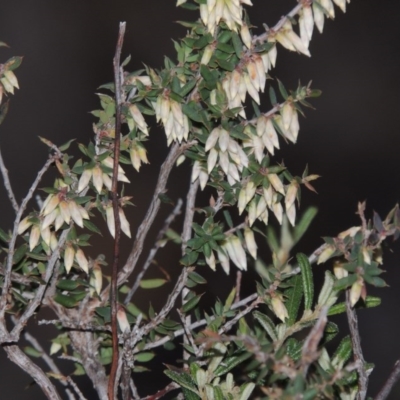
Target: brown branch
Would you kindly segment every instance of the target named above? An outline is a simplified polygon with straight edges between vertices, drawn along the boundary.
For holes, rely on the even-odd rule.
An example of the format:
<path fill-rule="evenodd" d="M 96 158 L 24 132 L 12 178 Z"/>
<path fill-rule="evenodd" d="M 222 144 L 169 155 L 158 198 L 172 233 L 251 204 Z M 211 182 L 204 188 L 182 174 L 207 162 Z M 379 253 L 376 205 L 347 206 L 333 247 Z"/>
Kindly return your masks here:
<path fill-rule="evenodd" d="M 0 152 L 0 170 L 2 175 L 5 188 L 13 208 L 16 214 L 19 210 L 19 206 L 16 200 L 11 184 L 6 166 L 5 166 L 1 151 Z"/>
<path fill-rule="evenodd" d="M 40 387 L 45 395 L 50 400 L 61 400 L 61 398 L 55 387 L 41 368 L 34 363 L 32 361 L 17 345 L 13 344 L 14 345 L 3 345 L 3 347 L 8 356 L 9 359 L 17 365 L 24 371 L 31 376 Z"/>
<path fill-rule="evenodd" d="M 396 383 L 397 383 L 400 378 L 400 360 L 397 360 L 395 363 L 393 368 L 388 378 L 374 400 L 385 400 L 388 396 Z"/>
<path fill-rule="evenodd" d="M 168 385 L 164 388 L 165 389 L 160 390 L 156 393 L 152 395 L 150 395 L 140 399 L 141 400 L 157 400 L 163 397 L 172 390 L 179 389 L 180 387 L 177 383 L 173 382 L 172 382 Z"/>
<path fill-rule="evenodd" d="M 354 356 L 354 360 L 358 363 L 358 387 L 357 400 L 364 400 L 366 397 L 368 385 L 368 381 L 369 375 L 365 368 L 365 362 L 362 350 L 360 337 L 359 333 L 358 320 L 357 315 L 355 309 L 352 307 L 350 299 L 350 293 L 349 288 L 346 292 L 346 310 L 352 344 Z"/>
<path fill-rule="evenodd" d="M 113 64 L 114 70 L 115 92 L 116 113 L 115 124 L 114 156 L 113 165 L 112 187 L 111 191 L 112 195 L 112 202 L 115 224 L 115 235 L 113 259 L 110 296 L 111 310 L 112 344 L 113 351 L 111 367 L 108 386 L 108 394 L 109 400 L 114 400 L 114 393 L 116 385 L 116 376 L 118 365 L 118 345 L 117 310 L 117 291 L 118 269 L 120 246 L 120 240 L 121 230 L 119 214 L 118 189 L 118 174 L 120 150 L 121 113 L 122 97 L 122 91 L 120 59 L 125 32 L 126 22 L 121 22 L 119 26 L 119 32 Z"/>
<path fill-rule="evenodd" d="M 145 262 L 140 273 L 138 275 L 136 279 L 134 284 L 125 298 L 124 303 L 126 305 L 129 303 L 140 284 L 140 282 L 147 270 L 151 264 L 157 252 L 162 244 L 162 240 L 165 234 L 168 230 L 171 224 L 174 220 L 181 212 L 182 205 L 183 203 L 181 199 L 178 199 L 176 206 L 172 212 L 167 218 L 164 223 L 164 225 L 158 234 L 156 239 L 155 244 L 149 253 L 148 257 Z"/>

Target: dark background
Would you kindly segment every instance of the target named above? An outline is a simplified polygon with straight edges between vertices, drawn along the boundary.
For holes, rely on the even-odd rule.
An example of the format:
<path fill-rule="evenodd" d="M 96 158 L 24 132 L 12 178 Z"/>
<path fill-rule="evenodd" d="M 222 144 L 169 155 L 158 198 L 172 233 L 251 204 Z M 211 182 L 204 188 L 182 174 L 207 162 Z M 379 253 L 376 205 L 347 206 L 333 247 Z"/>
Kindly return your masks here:
<path fill-rule="evenodd" d="M 276 159 L 284 160 L 294 174 L 300 175 L 307 162 L 312 172 L 323 176 L 315 185 L 320 195 L 305 194 L 302 206 L 317 205 L 320 211 L 302 251 L 310 252 L 321 243 L 321 236 L 333 235 L 359 222 L 355 213 L 358 200 L 367 200 L 368 212 L 374 210 L 384 216 L 400 198 L 398 158 L 400 139 L 398 124 L 400 113 L 399 90 L 400 52 L 400 2 L 389 0 L 353 0 L 344 15 L 336 7 L 336 21 L 326 21 L 323 36 L 315 31 L 310 50 L 313 58 L 296 55 L 279 47 L 277 67 L 270 74 L 282 80 L 288 88 L 295 88 L 299 78 L 303 84 L 313 79 L 313 87 L 323 90 L 323 96 L 313 101 L 317 111 L 308 110 L 301 123 L 298 145 L 283 145 Z M 162 66 L 164 53 L 174 58 L 172 38 L 177 39 L 185 35 L 185 29 L 172 21 L 194 18 L 198 15 L 175 7 L 175 0 L 92 0 L 78 1 L 20 0 L 4 1 L 0 3 L 0 39 L 11 45 L 11 49 L 0 48 L 1 63 L 13 55 L 24 55 L 23 65 L 16 72 L 21 88 L 12 98 L 9 114 L 0 128 L 0 146 L 13 183 L 17 199 L 23 197 L 47 155 L 47 148 L 37 140 L 39 134 L 61 145 L 72 137 L 86 144 L 91 137 L 93 118 L 88 112 L 99 107 L 95 94 L 97 86 L 112 80 L 112 62 L 119 21 L 128 21 L 123 55 L 133 55 L 128 70 L 141 68 L 142 62 L 156 68 Z M 363 347 L 367 361 L 376 363 L 376 368 L 371 377 L 370 394 L 374 395 L 382 384 L 396 359 L 400 358 L 399 324 L 400 278 L 399 268 L 400 246 L 393 244 L 393 254 L 387 251 L 385 267 L 390 288 L 370 291 L 384 300 L 380 308 L 359 312 Z M 140 177 L 134 175 L 133 195 L 136 207 L 132 215 L 132 228 L 134 232 L 144 213 L 162 157 L 167 152 L 163 132 L 154 129 L 149 155 L 151 165 L 144 168 Z M 4 351 L 1 355 L 0 398 L 30 399 L 43 397 L 37 388 L 24 389 L 31 380 L 6 361 Z M 263 21 L 272 26 L 297 3 L 293 0 L 254 0 L 254 7 L 250 11 L 251 21 L 260 28 Z M 187 186 L 187 167 L 183 169 L 172 178 L 169 195 L 176 198 Z M 0 190 L 1 228 L 10 228 L 13 216 L 5 192 Z M 210 290 L 219 292 L 216 278 Z M 400 398 L 398 390 L 390 399 Z M 48 178 L 45 184 L 51 184 L 53 178 Z"/>

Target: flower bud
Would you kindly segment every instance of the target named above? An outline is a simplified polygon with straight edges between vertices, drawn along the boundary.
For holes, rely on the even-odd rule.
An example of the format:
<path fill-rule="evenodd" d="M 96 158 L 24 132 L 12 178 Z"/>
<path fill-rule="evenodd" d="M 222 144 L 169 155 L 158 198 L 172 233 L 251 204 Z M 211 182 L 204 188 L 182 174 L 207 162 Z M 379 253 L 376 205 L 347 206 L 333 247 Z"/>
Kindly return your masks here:
<path fill-rule="evenodd" d="M 117 317 L 118 324 L 120 329 L 123 333 L 125 332 L 129 332 L 130 330 L 130 325 L 126 315 L 126 313 L 122 306 L 118 306 Z"/>
<path fill-rule="evenodd" d="M 75 256 L 75 258 L 80 268 L 87 274 L 89 273 L 88 264 L 89 266 L 87 258 L 85 256 L 84 252 L 80 248 L 76 251 Z"/>
<path fill-rule="evenodd" d="M 18 234 L 20 235 L 24 233 L 28 228 L 32 226 L 32 222 L 29 221 L 30 217 L 28 216 L 21 220 L 18 226 Z"/>
<path fill-rule="evenodd" d="M 254 259 L 257 259 L 257 245 L 255 240 L 254 233 L 251 229 L 247 227 L 244 231 L 244 235 L 247 248 L 247 249 Z"/>
<path fill-rule="evenodd" d="M 352 286 L 350 290 L 350 301 L 352 308 L 357 303 L 361 296 L 361 294 L 364 284 L 363 280 L 360 277 Z"/>
<path fill-rule="evenodd" d="M 282 300 L 276 295 L 271 299 L 271 303 L 273 310 L 273 311 L 278 318 L 283 322 L 288 318 L 288 312 Z"/>
<path fill-rule="evenodd" d="M 329 245 L 328 244 L 320 254 L 318 258 L 317 263 L 318 265 L 323 263 L 327 261 L 335 252 L 335 248 L 333 246 Z"/>
<path fill-rule="evenodd" d="M 75 251 L 72 245 L 67 245 L 65 249 L 64 256 L 64 265 L 67 273 L 69 273 L 73 264 L 75 253 Z"/>
<path fill-rule="evenodd" d="M 121 229 L 129 238 L 131 238 L 130 227 L 130 225 L 126 217 L 122 208 L 119 208 L 119 217 L 120 221 Z"/>
<path fill-rule="evenodd" d="M 39 241 L 41 234 L 40 227 L 37 225 L 33 225 L 33 226 L 30 233 L 29 242 L 29 246 L 31 252 L 37 245 Z"/>
<path fill-rule="evenodd" d="M 242 24 L 241 30 L 240 32 L 241 38 L 243 42 L 249 50 L 251 48 L 252 42 L 251 36 L 248 25 L 244 23 L 245 24 Z"/>

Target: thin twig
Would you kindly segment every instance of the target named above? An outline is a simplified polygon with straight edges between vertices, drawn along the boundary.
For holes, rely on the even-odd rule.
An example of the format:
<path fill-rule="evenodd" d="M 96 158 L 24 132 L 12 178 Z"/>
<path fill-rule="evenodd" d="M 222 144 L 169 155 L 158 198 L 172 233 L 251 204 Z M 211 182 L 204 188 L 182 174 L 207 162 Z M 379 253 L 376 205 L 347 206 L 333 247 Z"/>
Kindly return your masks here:
<path fill-rule="evenodd" d="M 38 366 L 16 345 L 2 345 L 3 348 L 7 354 L 10 360 L 17 365 L 32 378 L 33 378 L 38 385 L 39 385 L 43 392 L 49 400 L 62 400 L 57 390 L 42 369 Z"/>
<path fill-rule="evenodd" d="M 0 149 L 0 169 L 3 179 L 4 185 L 11 203 L 13 208 L 17 214 L 19 210 L 19 206 L 16 200 L 14 193 L 12 189 L 11 183 L 9 178 L 8 171 L 4 163 L 4 162 L 1 151 Z"/>
<path fill-rule="evenodd" d="M 154 259 L 157 252 L 162 245 L 162 240 L 165 234 L 168 230 L 170 226 L 175 219 L 181 212 L 182 205 L 183 203 L 181 199 L 178 199 L 177 203 L 171 214 L 166 219 L 162 228 L 158 234 L 156 239 L 155 244 L 149 253 L 148 257 L 145 262 L 140 273 L 138 275 L 136 279 L 134 284 L 125 298 L 124 303 L 126 305 L 130 302 L 134 294 L 139 286 L 142 279 L 144 275 Z"/>
<path fill-rule="evenodd" d="M 195 202 L 200 180 L 198 178 L 195 182 L 191 182 L 187 196 L 185 216 L 182 232 L 182 256 L 184 256 L 186 251 L 187 243 L 190 239 L 192 234 L 192 228 L 195 210 Z M 183 288 L 181 296 L 182 300 L 182 307 L 185 303 L 186 296 L 189 292 L 189 288 Z M 184 319 L 184 326 L 190 326 L 191 322 L 191 316 L 187 315 Z M 190 355 L 187 351 L 183 350 L 183 359 L 188 361 Z M 184 344 L 188 344 L 188 336 L 184 336 Z"/>
<path fill-rule="evenodd" d="M 396 383 L 397 383 L 400 378 L 400 359 L 395 362 L 395 363 L 393 368 L 388 378 L 374 400 L 385 400 L 388 396 Z"/>
<path fill-rule="evenodd" d="M 197 356 L 201 355 L 199 354 L 197 345 L 196 345 L 192 334 L 190 328 L 191 327 L 187 325 L 187 322 L 185 317 L 183 313 L 178 309 L 177 310 L 178 314 L 182 322 L 183 327 L 185 332 L 185 336 L 192 347 L 194 351 L 196 356 Z"/>
<path fill-rule="evenodd" d="M 242 273 L 241 271 L 237 271 L 236 278 L 236 291 L 234 303 L 236 303 L 240 301 L 240 295 L 241 285 L 242 277 Z"/>
<path fill-rule="evenodd" d="M 119 273 L 118 280 L 118 285 L 120 285 L 126 281 L 133 271 L 142 252 L 145 239 L 157 215 L 160 208 L 161 202 L 159 195 L 165 192 L 169 175 L 178 157 L 186 150 L 195 144 L 195 141 L 179 145 L 177 142 L 172 145 L 167 157 L 161 167 L 154 193 L 146 214 L 137 231 L 136 238 L 128 258 L 124 266 Z M 101 295 L 102 299 L 109 289 L 109 288 L 106 288 Z"/>
<path fill-rule="evenodd" d="M 141 400 L 157 400 L 163 397 L 168 393 L 173 390 L 180 388 L 180 386 L 174 382 L 172 382 L 163 389 L 152 395 L 150 395 L 140 399 Z"/>
<path fill-rule="evenodd" d="M 20 333 L 25 327 L 28 321 L 35 312 L 41 303 L 45 292 L 53 274 L 55 267 L 60 256 L 60 250 L 64 245 L 70 229 L 66 229 L 61 233 L 57 247 L 53 252 L 48 262 L 44 279 L 45 283 L 39 286 L 37 290 L 34 298 L 29 304 L 19 319 L 17 323 L 11 332 L 11 337 L 14 341 L 18 341 Z"/>
<path fill-rule="evenodd" d="M 121 22 L 119 26 L 119 31 L 115 55 L 113 62 L 115 87 L 115 98 L 116 108 L 115 129 L 114 152 L 112 184 L 112 201 L 115 224 L 115 235 L 110 295 L 111 311 L 112 343 L 113 350 L 111 367 L 108 386 L 108 394 L 109 400 L 114 400 L 115 396 L 114 394 L 116 386 L 116 377 L 118 365 L 118 345 L 117 310 L 117 290 L 118 270 L 120 246 L 120 238 L 121 230 L 119 214 L 118 187 L 118 174 L 120 150 L 121 113 L 122 99 L 122 89 L 120 60 L 123 42 L 126 26 L 126 22 Z"/>
<path fill-rule="evenodd" d="M 0 328 L 2 336 L 6 335 L 6 327 L 4 319 L 4 315 L 6 310 L 7 298 L 11 283 L 11 275 L 16 242 L 18 235 L 18 226 L 29 201 L 32 197 L 40 182 L 43 176 L 57 156 L 50 156 L 44 165 L 38 173 L 36 178 L 22 202 L 17 213 L 14 223 L 13 232 L 9 243 L 7 260 L 3 286 L 0 301 Z"/>
<path fill-rule="evenodd" d="M 69 375 L 66 379 L 69 384 L 74 390 L 78 396 L 79 400 L 87 400 L 82 393 L 76 384 Z"/>
<path fill-rule="evenodd" d="M 368 379 L 369 375 L 365 368 L 365 362 L 362 350 L 360 337 L 359 333 L 358 320 L 357 315 L 355 310 L 351 304 L 349 288 L 346 292 L 346 310 L 353 350 L 354 358 L 355 361 L 358 362 L 358 387 L 357 400 L 364 400 L 366 397 L 368 385 Z"/>

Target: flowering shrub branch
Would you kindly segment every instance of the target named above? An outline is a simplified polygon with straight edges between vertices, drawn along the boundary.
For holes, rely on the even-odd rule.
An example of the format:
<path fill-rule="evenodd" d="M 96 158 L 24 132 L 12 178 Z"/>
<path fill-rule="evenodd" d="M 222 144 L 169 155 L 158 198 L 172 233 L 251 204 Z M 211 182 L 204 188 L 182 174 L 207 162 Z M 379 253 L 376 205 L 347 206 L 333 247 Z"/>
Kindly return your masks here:
<path fill-rule="evenodd" d="M 344 13 L 348 0 L 299 0 L 297 5 L 271 28 L 265 25 L 263 32 L 256 34 L 247 12 L 251 0 L 178 0 L 176 5 L 200 12 L 195 22 L 181 22 L 189 32 L 176 44 L 177 62 L 166 57 L 163 69 L 146 68 L 128 73 L 129 58 L 120 62 L 125 26 L 121 22 L 114 60 L 114 82 L 99 88 L 110 94 L 98 93 L 101 108 L 91 113 L 97 118 L 91 143 L 78 145 L 83 157 L 77 159 L 67 153 L 72 141 L 58 147 L 45 138 L 40 139 L 52 152 L 20 205 L 14 195 L 6 167 L 0 153 L 0 169 L 8 196 L 16 215 L 12 232 L 0 230 L 1 254 L 0 342 L 10 358 L 35 380 L 49 399 L 61 399 L 60 388 L 70 398 L 85 398 L 72 376 L 85 374 L 101 399 L 159 399 L 176 390 L 178 399 L 339 399 L 343 400 L 366 399 L 372 366 L 363 359 L 356 309 L 379 306 L 381 299 L 368 295 L 368 286 L 385 287 L 382 277 L 382 244 L 390 237 L 397 239 L 400 232 L 400 212 L 397 205 L 383 220 L 376 212 L 370 222 L 365 215 L 365 203 L 358 204 L 360 224 L 329 238 L 310 255 L 292 253 L 317 213 L 313 207 L 298 215 L 302 187 L 315 192 L 312 182 L 320 177 L 306 170 L 298 177 L 274 159 L 283 144 L 296 144 L 304 108 L 312 108 L 309 100 L 322 94 L 307 84 L 288 91 L 282 82 L 268 75 L 277 63 L 278 46 L 310 57 L 309 46 L 315 26 L 322 34 L 325 18 L 334 19 L 336 4 Z M 169 153 L 162 164 L 148 209 L 134 236 L 125 210 L 137 188 L 130 182 L 149 161 L 145 144 L 152 132 L 151 117 L 164 131 Z M 146 312 L 138 301 L 138 289 L 155 290 L 171 282 L 169 271 L 178 263 L 171 260 L 163 277 L 147 279 L 148 269 L 164 245 L 181 247 L 178 277 L 158 311 L 150 305 Z M 157 348 L 174 349 L 183 338 L 176 365 L 167 365 L 164 372 L 171 382 L 143 395 L 139 374 L 150 374 L 147 362 L 161 357 Z M 231 267 L 237 267 L 237 279 L 226 299 L 214 299 L 211 310 L 203 305 L 201 286 L 206 284 L 204 268 L 231 273 Z M 34 314 L 46 306 L 57 318 L 39 321 L 39 325 L 53 324 L 58 330 L 47 355 L 45 347 L 25 329 Z M 183 163 L 191 168 L 182 222 L 178 219 L 184 201 L 166 199 L 169 174 Z M 111 271 L 104 255 L 86 251 L 94 234 L 101 234 L 97 219 L 104 218 L 114 245 Z M 0 103 L 19 86 L 14 71 L 23 59 L 15 56 L 0 67 Z M 44 189 L 48 196 L 37 209 L 25 214 L 43 176 L 54 164 L 58 174 L 53 186 Z M 333 351 L 329 343 L 340 331 L 330 317 L 346 311 L 350 332 Z M 164 202 L 175 204 L 155 239 L 149 235 Z M 241 285 L 249 268 L 259 275 L 252 294 L 240 300 Z M 327 267 L 322 286 L 314 282 L 312 264 L 328 264 L 332 259 L 334 268 Z M 131 250 L 121 269 L 119 264 L 121 232 L 131 240 Z M 397 365 L 376 399 L 385 399 L 399 375 Z M 67 377 L 53 358 L 61 352 L 60 358 L 74 363 L 75 371 Z M 199 190 L 212 192 L 209 204 L 199 204 Z M 33 362 L 34 357 L 42 358 L 50 370 L 47 374 Z M 147 241 L 153 242 L 143 265 L 138 265 Z M 261 111 L 267 92 L 271 105 L 268 111 Z M 8 101 L 1 107 L 0 124 L 7 111 Z M 31 345 L 20 349 L 21 334 Z M 259 250 L 263 242 L 268 244 L 268 254 Z"/>

